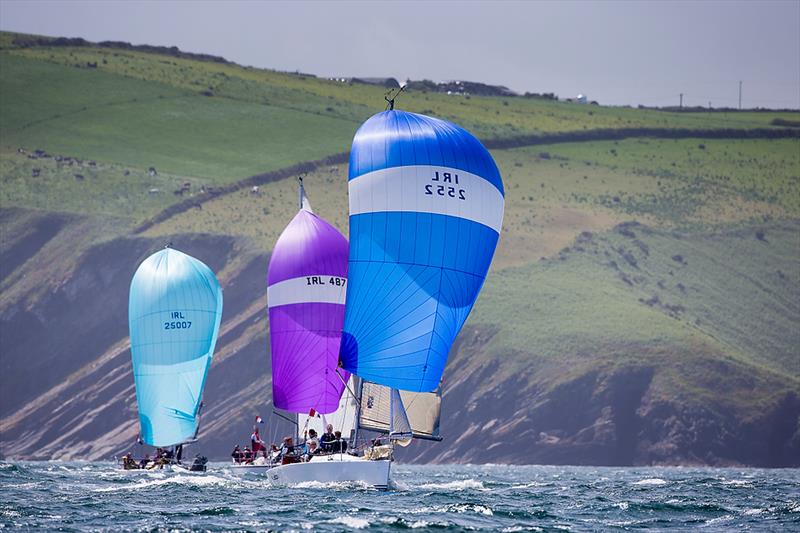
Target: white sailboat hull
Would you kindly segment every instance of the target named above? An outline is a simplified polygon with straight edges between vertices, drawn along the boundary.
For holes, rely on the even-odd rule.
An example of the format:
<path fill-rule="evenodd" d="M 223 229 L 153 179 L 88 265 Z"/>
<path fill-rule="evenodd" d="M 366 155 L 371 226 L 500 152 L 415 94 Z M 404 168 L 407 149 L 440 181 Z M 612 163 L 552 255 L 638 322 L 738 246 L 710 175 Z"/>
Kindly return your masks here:
<path fill-rule="evenodd" d="M 265 473 L 271 483 L 282 486 L 293 485 L 310 482 L 333 483 L 362 482 L 381 490 L 389 489 L 391 460 L 368 460 L 346 454 L 335 454 L 325 456 L 315 456 L 308 462 L 281 465 L 268 469 Z"/>

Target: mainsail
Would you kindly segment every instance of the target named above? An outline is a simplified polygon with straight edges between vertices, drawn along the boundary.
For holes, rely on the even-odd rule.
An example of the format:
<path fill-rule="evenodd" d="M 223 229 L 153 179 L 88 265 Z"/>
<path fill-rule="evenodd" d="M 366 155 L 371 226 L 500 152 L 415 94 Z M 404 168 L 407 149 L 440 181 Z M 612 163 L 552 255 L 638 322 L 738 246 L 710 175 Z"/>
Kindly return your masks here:
<path fill-rule="evenodd" d="M 434 440 L 441 440 L 439 433 L 439 427 L 441 403 L 441 394 L 438 387 L 434 392 L 419 393 L 408 391 L 399 391 L 399 396 L 409 423 L 413 437 Z M 359 423 L 360 428 L 386 433 L 390 432 L 391 400 L 391 389 L 375 383 L 363 382 L 361 389 L 361 396 Z"/>
<path fill-rule="evenodd" d="M 389 110 L 370 117 L 357 132 L 351 148 L 349 174 L 350 234 L 349 280 L 341 353 L 344 368 L 366 380 L 399 389 L 428 393 L 439 386 L 451 345 L 466 320 L 485 279 L 500 234 L 504 208 L 504 191 L 500 174 L 490 154 L 473 135 L 452 123 L 418 114 Z"/>
<path fill-rule="evenodd" d="M 129 325 L 133 368 L 142 439 L 147 444 L 154 446 L 170 446 L 187 442 L 196 436 L 198 414 L 204 385 L 213 354 L 221 319 L 223 300 L 221 288 L 213 272 L 202 262 L 177 250 L 166 248 L 150 256 L 139 266 L 131 282 L 129 301 Z"/>
<path fill-rule="evenodd" d="M 340 343 L 346 296 L 348 243 L 338 230 L 312 212 L 300 183 L 300 210 L 281 234 L 275 246 L 269 263 L 268 280 L 268 299 L 272 364 L 273 399 L 275 407 L 297 413 L 307 413 L 312 409 L 322 413 L 330 413 L 336 410 L 349 374 L 339 368 L 341 376 L 337 375 Z"/>

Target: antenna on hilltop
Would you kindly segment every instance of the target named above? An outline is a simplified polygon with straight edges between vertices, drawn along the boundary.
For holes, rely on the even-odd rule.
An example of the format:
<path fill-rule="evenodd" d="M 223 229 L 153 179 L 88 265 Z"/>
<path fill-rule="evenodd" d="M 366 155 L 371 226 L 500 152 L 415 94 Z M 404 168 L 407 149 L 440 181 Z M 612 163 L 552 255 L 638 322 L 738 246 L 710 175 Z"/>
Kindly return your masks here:
<path fill-rule="evenodd" d="M 394 110 L 394 106 L 395 100 L 400 93 L 405 89 L 406 85 L 402 85 L 399 89 L 389 89 L 386 93 L 384 97 L 387 103 L 386 110 Z M 393 91 L 397 91 L 392 94 Z"/>

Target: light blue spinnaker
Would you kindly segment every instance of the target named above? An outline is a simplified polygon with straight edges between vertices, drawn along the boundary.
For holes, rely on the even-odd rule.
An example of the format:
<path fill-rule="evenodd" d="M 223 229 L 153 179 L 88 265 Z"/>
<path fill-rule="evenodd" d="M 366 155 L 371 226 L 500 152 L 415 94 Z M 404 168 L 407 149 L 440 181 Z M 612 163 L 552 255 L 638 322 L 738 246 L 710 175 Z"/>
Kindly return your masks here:
<path fill-rule="evenodd" d="M 223 298 L 220 286 L 213 272 L 202 262 L 177 250 L 167 248 L 150 256 L 139 266 L 131 282 L 129 301 L 129 324 L 133 367 L 142 438 L 146 444 L 154 446 L 172 446 L 192 440 L 197 433 L 197 418 L 205 381 L 211 361 L 221 320 Z"/>
<path fill-rule="evenodd" d="M 446 121 L 409 112 L 389 110 L 370 117 L 356 133 L 351 149 L 349 173 L 350 241 L 347 299 L 340 357 L 345 369 L 369 381 L 393 388 L 427 393 L 438 388 L 450 348 L 465 321 L 485 280 L 500 234 L 504 209 L 504 191 L 499 171 L 490 154 L 475 137 L 461 127 Z"/>

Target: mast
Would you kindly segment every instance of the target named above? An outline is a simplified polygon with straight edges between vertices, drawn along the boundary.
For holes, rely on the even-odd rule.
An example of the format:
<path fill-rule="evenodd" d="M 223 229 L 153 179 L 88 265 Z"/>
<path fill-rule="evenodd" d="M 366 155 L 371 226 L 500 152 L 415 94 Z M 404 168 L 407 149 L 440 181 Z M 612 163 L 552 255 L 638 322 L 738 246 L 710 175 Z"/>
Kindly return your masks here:
<path fill-rule="evenodd" d="M 360 427 L 361 411 L 361 400 L 363 393 L 363 379 L 356 377 L 358 383 L 357 387 L 358 393 L 355 399 L 356 401 L 356 412 L 354 429 L 351 448 L 356 449 L 358 441 L 358 435 Z"/>
<path fill-rule="evenodd" d="M 299 209 L 303 209 L 304 205 L 304 201 L 305 193 L 303 183 L 303 179 L 301 175 L 299 178 L 298 176 L 298 197 Z"/>
<path fill-rule="evenodd" d="M 389 423 L 389 436 L 390 442 L 394 431 L 394 413 L 396 408 L 395 403 L 395 398 L 394 391 L 393 387 L 390 391 L 390 400 Z"/>

